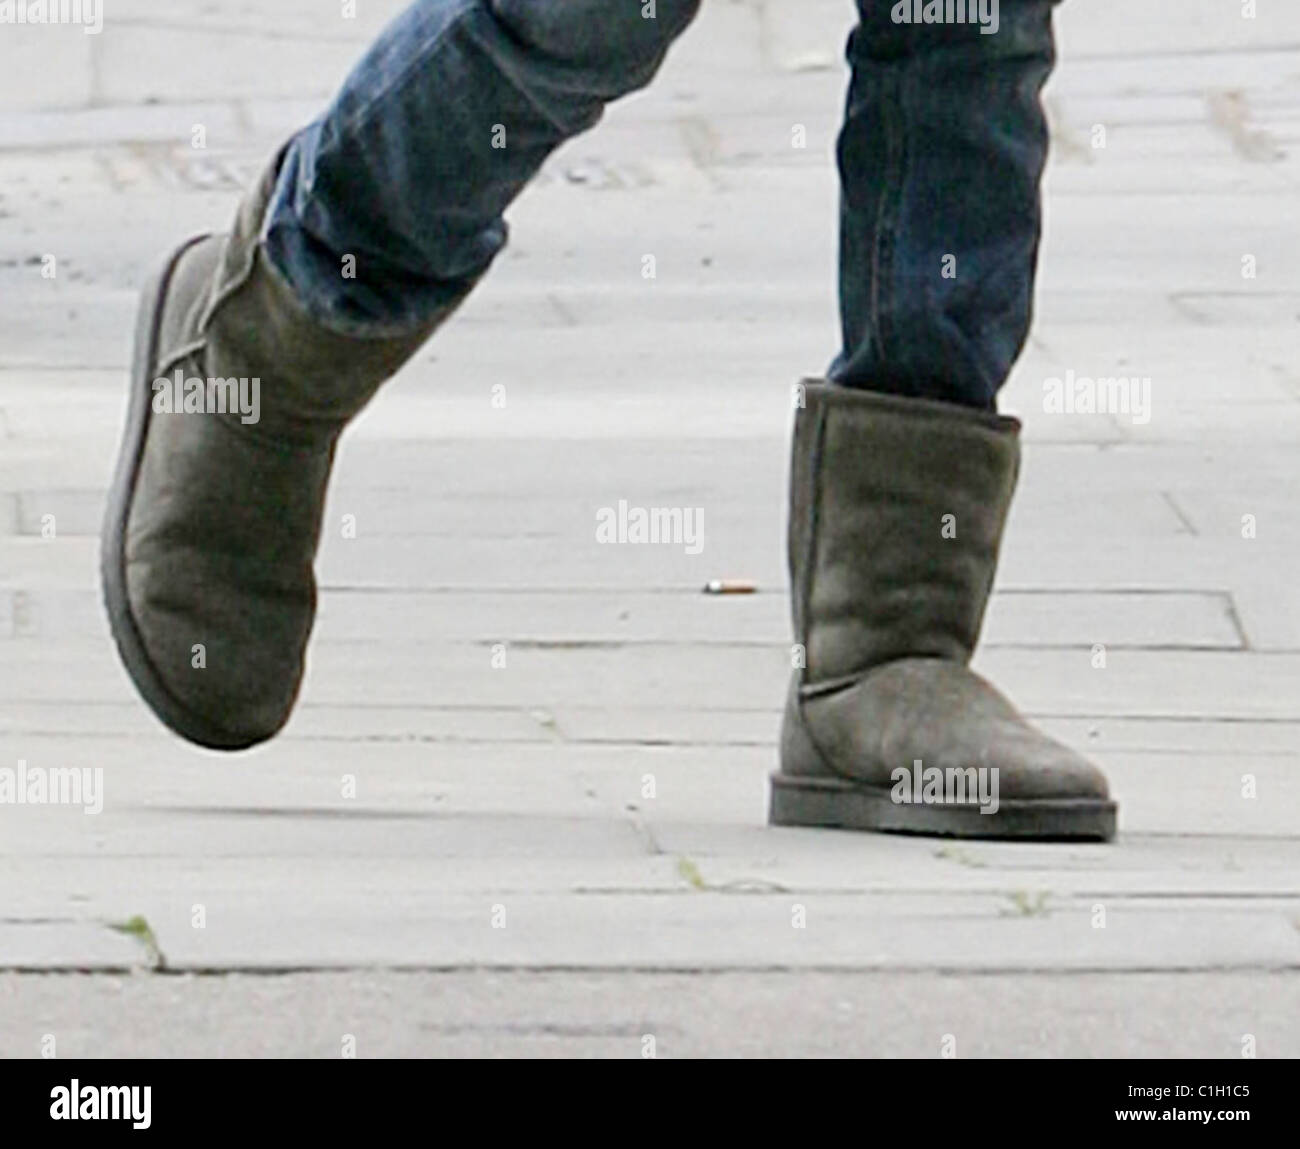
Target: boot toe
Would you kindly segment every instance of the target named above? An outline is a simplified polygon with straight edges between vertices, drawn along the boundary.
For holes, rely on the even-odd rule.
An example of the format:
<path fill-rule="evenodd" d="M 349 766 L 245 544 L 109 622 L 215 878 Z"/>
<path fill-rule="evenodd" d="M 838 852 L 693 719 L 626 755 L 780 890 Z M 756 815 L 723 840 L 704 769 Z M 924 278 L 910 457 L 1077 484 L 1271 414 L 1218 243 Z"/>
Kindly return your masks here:
<path fill-rule="evenodd" d="M 1002 800 L 1107 800 L 1108 786 L 1104 774 L 1087 759 L 1031 726 L 998 690 L 966 666 L 941 659 L 904 659 L 876 668 L 851 687 L 835 694 L 803 701 L 808 723 L 830 766 L 847 777 L 886 785 L 897 768 L 932 767 L 942 770 L 995 769 Z"/>
<path fill-rule="evenodd" d="M 300 610 L 268 609 L 267 597 L 242 591 L 237 577 L 200 553 L 178 549 L 161 558 L 128 564 L 126 577 L 132 624 L 142 648 L 131 671 L 154 709 L 168 725 L 188 739 L 211 748 L 231 750 L 248 748 L 273 736 L 287 723 L 301 682 L 304 629 Z"/>

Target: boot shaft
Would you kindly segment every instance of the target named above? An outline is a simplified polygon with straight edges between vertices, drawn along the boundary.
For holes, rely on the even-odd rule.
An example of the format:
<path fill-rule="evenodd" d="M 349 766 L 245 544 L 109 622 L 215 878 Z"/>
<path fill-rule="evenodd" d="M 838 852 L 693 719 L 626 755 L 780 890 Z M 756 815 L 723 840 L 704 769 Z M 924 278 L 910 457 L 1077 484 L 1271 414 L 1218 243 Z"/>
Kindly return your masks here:
<path fill-rule="evenodd" d="M 290 285 L 272 263 L 264 244 L 263 221 L 276 183 L 281 157 L 276 158 L 241 202 L 229 233 L 221 238 L 210 277 L 188 299 L 167 336 L 161 374 L 170 375 L 177 365 L 192 363 L 197 350 L 208 378 L 259 380 L 261 419 L 247 432 L 309 447 L 327 445 L 462 301 L 463 294 L 418 329 L 402 336 L 367 339 L 335 332 L 308 313 Z"/>
<path fill-rule="evenodd" d="M 828 686 L 857 676 L 883 663 L 906 657 L 933 657 L 968 663 L 978 638 L 1018 470 L 1018 420 L 973 409 L 810 382 L 804 386 L 804 405 L 797 411 L 791 468 L 788 550 L 796 640 L 804 646 L 803 687 Z"/>

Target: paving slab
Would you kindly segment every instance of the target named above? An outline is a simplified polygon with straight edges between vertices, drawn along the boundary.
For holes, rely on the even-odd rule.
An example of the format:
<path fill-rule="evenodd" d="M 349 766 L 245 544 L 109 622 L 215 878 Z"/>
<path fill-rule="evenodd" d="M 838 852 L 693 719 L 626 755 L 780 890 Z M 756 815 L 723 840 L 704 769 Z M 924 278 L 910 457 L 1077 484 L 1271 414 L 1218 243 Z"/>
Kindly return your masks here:
<path fill-rule="evenodd" d="M 1297 975 L 1291 973 L 956 975 L 943 973 L 743 972 L 648 973 L 489 971 L 395 973 L 358 971 L 268 977 L 0 975 L 0 997 L 8 1022 L 0 1033 L 0 1056 L 36 1057 L 52 1034 L 59 1057 L 340 1057 L 346 1051 L 358 1057 L 931 1057 L 1236 1059 L 1251 1047 L 1259 1057 L 1295 1057 L 1300 1048 L 1291 1018 L 1299 1005 Z"/>

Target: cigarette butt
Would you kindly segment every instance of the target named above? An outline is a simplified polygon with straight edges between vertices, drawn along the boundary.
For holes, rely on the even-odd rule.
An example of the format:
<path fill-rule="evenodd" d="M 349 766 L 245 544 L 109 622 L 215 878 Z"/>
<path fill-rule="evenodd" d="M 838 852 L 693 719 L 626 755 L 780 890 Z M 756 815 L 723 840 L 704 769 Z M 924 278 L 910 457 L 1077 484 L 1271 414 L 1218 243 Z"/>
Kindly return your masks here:
<path fill-rule="evenodd" d="M 708 582 L 703 589 L 705 594 L 722 595 L 747 594 L 755 593 L 758 589 L 756 583 L 750 580 L 740 579 L 715 579 Z"/>

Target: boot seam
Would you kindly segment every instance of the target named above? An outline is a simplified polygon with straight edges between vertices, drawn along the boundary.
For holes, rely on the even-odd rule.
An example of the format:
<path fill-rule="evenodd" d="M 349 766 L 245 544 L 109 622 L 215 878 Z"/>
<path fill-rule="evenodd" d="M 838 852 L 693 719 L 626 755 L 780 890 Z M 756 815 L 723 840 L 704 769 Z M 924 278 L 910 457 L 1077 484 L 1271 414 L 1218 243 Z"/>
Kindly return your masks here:
<path fill-rule="evenodd" d="M 199 355 L 207 348 L 208 340 L 204 336 L 183 345 L 175 350 L 164 360 L 159 361 L 153 368 L 156 373 L 155 378 L 160 378 L 168 374 L 176 367 L 180 366 L 183 360 Z"/>
<path fill-rule="evenodd" d="M 821 467 L 827 422 L 825 403 L 819 400 L 816 407 L 815 420 L 809 453 L 811 458 L 805 462 L 811 472 L 809 479 L 811 489 L 807 512 L 808 518 L 805 537 L 799 541 L 804 552 L 800 583 L 796 590 L 800 604 L 799 617 L 801 625 L 804 654 L 799 683 L 801 692 L 809 685 L 812 676 L 811 657 L 811 633 L 812 629 L 811 598 L 812 573 L 815 566 L 822 494 Z"/>
<path fill-rule="evenodd" d="M 860 684 L 876 667 L 867 669 L 820 682 L 799 685 L 799 700 L 821 698 L 837 694 Z"/>

